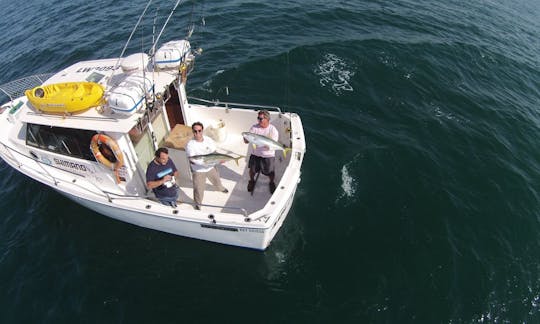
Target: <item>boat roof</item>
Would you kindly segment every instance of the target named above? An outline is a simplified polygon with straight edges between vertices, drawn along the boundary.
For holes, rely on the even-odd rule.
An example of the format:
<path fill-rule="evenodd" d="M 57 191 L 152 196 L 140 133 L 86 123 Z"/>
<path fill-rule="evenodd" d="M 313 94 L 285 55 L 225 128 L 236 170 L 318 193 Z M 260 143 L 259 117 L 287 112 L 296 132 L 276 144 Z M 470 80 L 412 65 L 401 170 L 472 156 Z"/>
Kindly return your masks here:
<path fill-rule="evenodd" d="M 19 120 L 26 123 L 81 129 L 100 131 L 125 133 L 132 129 L 144 114 L 144 109 L 129 115 L 124 115 L 115 113 L 107 107 L 102 106 L 91 108 L 83 112 L 71 115 L 59 115 L 43 113 L 35 109 L 30 105 L 25 95 L 16 100 L 21 100 L 24 104 L 19 115 Z M 95 82 L 101 84 L 105 89 L 106 94 L 113 86 L 118 84 L 130 74 L 135 72 L 142 73 L 147 73 L 146 77 L 154 82 L 154 88 L 157 93 L 163 93 L 172 82 L 176 79 L 177 75 L 176 71 L 152 71 L 147 68 L 143 71 L 139 70 L 129 73 L 124 73 L 118 63 L 118 59 L 107 59 L 83 61 L 74 64 L 53 75 L 43 83 L 45 85 L 57 83 L 72 82 Z"/>

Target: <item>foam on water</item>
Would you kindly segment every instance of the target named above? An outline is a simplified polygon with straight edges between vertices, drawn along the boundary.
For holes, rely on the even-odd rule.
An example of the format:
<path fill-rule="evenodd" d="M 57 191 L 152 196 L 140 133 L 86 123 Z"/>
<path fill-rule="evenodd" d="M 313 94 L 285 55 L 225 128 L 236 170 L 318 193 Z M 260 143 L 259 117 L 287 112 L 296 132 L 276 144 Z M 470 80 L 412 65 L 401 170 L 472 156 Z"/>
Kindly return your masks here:
<path fill-rule="evenodd" d="M 380 53 L 378 57 L 378 61 L 384 65 L 389 67 L 392 68 L 397 68 L 398 66 L 396 58 L 389 54 L 384 51 Z"/>
<path fill-rule="evenodd" d="M 351 177 L 348 170 L 347 165 L 343 165 L 341 172 L 342 178 L 342 183 L 341 187 L 343 190 L 344 195 L 348 197 L 352 197 L 354 194 L 356 190 L 355 189 L 355 178 Z"/>
<path fill-rule="evenodd" d="M 445 111 L 439 106 L 432 103 L 434 115 L 440 121 L 444 119 L 451 121 L 454 121 L 458 123 L 465 123 L 466 121 L 467 120 L 463 120 L 455 115 L 454 113 Z"/>
<path fill-rule="evenodd" d="M 216 71 L 207 79 L 208 80 L 202 82 L 200 86 L 197 87 L 197 89 L 205 92 L 212 93 L 214 92 L 213 86 L 214 80 L 215 77 L 225 72 L 225 70 L 221 69 Z"/>
<path fill-rule="evenodd" d="M 355 178 L 351 174 L 349 168 L 349 162 L 341 167 L 341 191 L 339 195 L 336 200 L 336 203 L 343 199 L 350 200 L 354 198 L 356 191 L 357 182 Z"/>
<path fill-rule="evenodd" d="M 335 54 L 331 53 L 326 53 L 315 69 L 314 73 L 320 77 L 319 83 L 323 87 L 330 87 L 332 91 L 339 96 L 345 91 L 355 91 L 349 82 L 351 78 L 355 73 L 350 66 L 350 64 Z"/>

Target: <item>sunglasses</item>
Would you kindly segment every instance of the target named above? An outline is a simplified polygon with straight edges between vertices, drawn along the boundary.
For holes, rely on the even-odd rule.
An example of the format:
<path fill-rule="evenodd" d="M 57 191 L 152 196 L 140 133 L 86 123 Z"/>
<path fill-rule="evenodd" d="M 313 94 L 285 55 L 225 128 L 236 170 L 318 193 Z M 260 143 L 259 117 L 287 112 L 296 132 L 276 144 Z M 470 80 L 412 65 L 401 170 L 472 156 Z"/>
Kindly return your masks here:
<path fill-rule="evenodd" d="M 257 117 L 258 120 L 261 121 L 266 118 L 262 117 Z"/>
<path fill-rule="evenodd" d="M 193 129 L 193 133 L 200 133 L 204 130 L 201 129 Z"/>

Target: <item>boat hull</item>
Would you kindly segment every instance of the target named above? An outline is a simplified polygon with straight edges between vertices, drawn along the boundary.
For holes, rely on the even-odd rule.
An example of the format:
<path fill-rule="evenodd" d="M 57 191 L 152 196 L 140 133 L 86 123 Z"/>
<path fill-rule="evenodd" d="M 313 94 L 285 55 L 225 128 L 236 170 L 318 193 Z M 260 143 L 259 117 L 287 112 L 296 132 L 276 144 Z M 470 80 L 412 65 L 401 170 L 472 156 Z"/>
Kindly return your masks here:
<path fill-rule="evenodd" d="M 294 197 L 294 192 L 283 207 L 280 213 L 271 218 L 276 220 L 267 228 L 240 226 L 221 223 L 214 223 L 210 218 L 205 222 L 185 220 L 174 217 L 170 217 L 159 214 L 145 213 L 139 211 L 120 208 L 116 205 L 85 199 L 57 189 L 53 188 L 62 195 L 71 200 L 89 209 L 114 219 L 142 227 L 185 237 L 229 245 L 260 250 L 265 250 L 269 245 L 272 240 L 283 224 L 292 205 Z"/>
<path fill-rule="evenodd" d="M 1 144 L 0 149 L 0 157 L 14 169 L 31 178 L 51 188 L 72 201 L 98 213 L 117 220 L 135 225 L 176 235 L 239 247 L 264 250 L 268 247 L 272 240 L 283 224 L 291 208 L 295 191 L 300 180 L 299 173 L 293 187 L 288 185 L 288 189 L 280 194 L 288 199 L 281 199 L 275 204 L 270 214 L 266 215 L 267 219 L 263 227 L 255 225 L 251 226 L 249 222 L 235 223 L 219 221 L 219 215 L 210 218 L 211 213 L 205 213 L 201 211 L 192 211 L 191 215 L 184 213 L 175 214 L 173 208 L 166 207 L 166 213 L 159 210 L 162 206 L 155 201 L 144 199 L 144 205 L 140 205 L 110 201 L 105 197 L 98 197 L 94 196 L 89 198 L 75 194 L 77 185 L 76 181 L 69 181 L 58 178 L 52 178 L 31 168 L 20 166 L 29 163 L 14 157 L 18 155 Z"/>

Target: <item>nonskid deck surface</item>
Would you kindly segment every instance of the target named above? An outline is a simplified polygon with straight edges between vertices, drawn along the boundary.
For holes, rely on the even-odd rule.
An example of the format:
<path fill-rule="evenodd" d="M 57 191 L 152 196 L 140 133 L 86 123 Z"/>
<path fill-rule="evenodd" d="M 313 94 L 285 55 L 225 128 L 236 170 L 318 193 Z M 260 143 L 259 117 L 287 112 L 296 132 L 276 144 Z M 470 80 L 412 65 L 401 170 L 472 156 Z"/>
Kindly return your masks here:
<path fill-rule="evenodd" d="M 229 193 L 222 193 L 207 180 L 206 188 L 203 201 L 202 211 L 212 212 L 241 213 L 241 207 L 249 214 L 263 208 L 272 196 L 269 190 L 269 181 L 268 177 L 261 174 L 258 178 L 253 194 L 247 191 L 247 187 L 249 180 L 249 171 L 247 167 L 249 158 L 250 151 L 248 145 L 244 143 L 241 135 L 230 135 L 223 143 L 216 143 L 218 148 L 217 152 L 227 154 L 235 157 L 240 156 L 246 157 L 238 160 L 238 165 L 232 160 L 224 163 L 217 166 L 224 187 L 228 189 Z M 193 189 L 192 182 L 182 176 L 179 186 L 180 188 L 180 193 L 178 209 L 194 210 Z M 275 166 L 276 174 L 275 183 L 278 184 L 285 169 L 285 165 L 286 161 L 281 154 L 281 152 L 276 152 Z M 220 206 L 221 207 L 204 206 L 206 205 Z"/>

